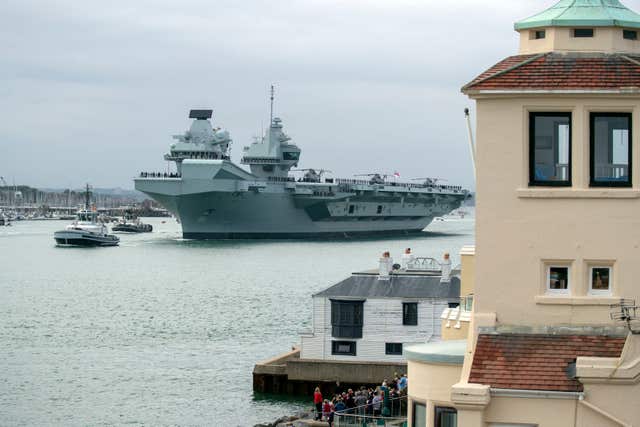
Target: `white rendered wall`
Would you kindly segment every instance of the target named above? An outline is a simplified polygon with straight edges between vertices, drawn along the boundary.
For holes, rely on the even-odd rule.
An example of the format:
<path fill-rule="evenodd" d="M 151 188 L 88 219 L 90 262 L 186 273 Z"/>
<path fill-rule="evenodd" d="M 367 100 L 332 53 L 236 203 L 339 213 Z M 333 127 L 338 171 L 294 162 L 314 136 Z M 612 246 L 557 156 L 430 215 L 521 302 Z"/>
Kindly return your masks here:
<path fill-rule="evenodd" d="M 308 359 L 340 360 L 351 361 L 406 361 L 405 356 L 385 355 L 385 343 L 403 343 L 403 348 L 409 345 L 431 341 L 439 341 L 441 337 L 440 333 L 441 323 L 440 316 L 449 303 L 445 300 L 412 300 L 380 298 L 376 299 L 370 298 L 365 301 L 363 306 L 364 314 L 363 337 L 359 339 L 350 339 L 332 338 L 331 333 L 331 301 L 327 298 L 313 297 L 313 334 L 303 335 L 301 341 L 301 358 Z M 418 302 L 418 326 L 406 326 L 402 324 L 402 302 Z M 332 341 L 356 341 L 356 356 L 337 356 L 331 354 L 332 346 Z"/>

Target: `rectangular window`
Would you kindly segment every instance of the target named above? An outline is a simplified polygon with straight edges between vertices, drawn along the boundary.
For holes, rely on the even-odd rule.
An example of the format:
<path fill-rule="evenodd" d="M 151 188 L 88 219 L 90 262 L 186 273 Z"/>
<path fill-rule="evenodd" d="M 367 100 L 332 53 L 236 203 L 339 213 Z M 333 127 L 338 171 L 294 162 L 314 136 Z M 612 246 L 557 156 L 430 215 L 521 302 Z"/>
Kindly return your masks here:
<path fill-rule="evenodd" d="M 283 152 L 283 160 L 298 160 L 300 155 L 300 152 Z"/>
<path fill-rule="evenodd" d="M 349 205 L 349 209 L 348 212 L 349 214 L 353 214 L 355 209 L 355 206 L 353 205 Z"/>
<path fill-rule="evenodd" d="M 543 39 L 546 37 L 546 33 L 545 30 L 534 30 L 536 31 L 532 31 L 532 38 L 537 40 L 538 39 Z"/>
<path fill-rule="evenodd" d="M 435 427 L 457 427 L 457 409 L 448 407 L 443 407 L 435 406 Z"/>
<path fill-rule="evenodd" d="M 363 305 L 364 301 L 345 301 L 331 300 L 331 314 L 332 336 L 338 338 L 362 338 L 363 314 Z"/>
<path fill-rule="evenodd" d="M 413 402 L 412 421 L 412 427 L 425 427 L 427 423 L 426 414 L 426 405 L 421 403 Z"/>
<path fill-rule="evenodd" d="M 612 268 L 609 266 L 592 266 L 589 270 L 590 279 L 589 280 L 589 293 L 598 295 L 609 295 L 611 291 Z"/>
<path fill-rule="evenodd" d="M 570 269 L 566 266 L 549 266 L 547 269 L 547 292 L 550 293 L 569 294 L 569 273 Z"/>
<path fill-rule="evenodd" d="M 577 38 L 590 38 L 594 36 L 594 30 L 591 28 L 575 28 L 577 29 L 573 29 L 573 36 Z"/>
<path fill-rule="evenodd" d="M 547 113 L 531 112 L 529 116 L 529 143 L 530 163 L 529 178 L 531 186 L 571 186 L 571 113 Z"/>
<path fill-rule="evenodd" d="M 382 205 L 378 205 L 377 208 L 377 214 L 381 214 L 382 213 L 382 209 L 383 209 Z"/>
<path fill-rule="evenodd" d="M 403 303 L 403 325 L 407 325 L 412 326 L 418 325 L 418 303 L 409 302 L 407 303 Z"/>
<path fill-rule="evenodd" d="M 388 355 L 402 355 L 403 351 L 403 347 L 402 343 L 386 343 L 385 346 L 385 354 Z"/>
<path fill-rule="evenodd" d="M 638 38 L 638 32 L 634 30 L 623 30 L 623 38 L 629 40 L 637 40 Z"/>
<path fill-rule="evenodd" d="M 350 341 L 332 341 L 332 355 L 341 355 L 356 356 L 356 342 Z"/>
<path fill-rule="evenodd" d="M 623 187 L 631 187 L 631 145 L 632 138 L 631 131 L 631 113 L 590 113 L 590 186 Z"/>

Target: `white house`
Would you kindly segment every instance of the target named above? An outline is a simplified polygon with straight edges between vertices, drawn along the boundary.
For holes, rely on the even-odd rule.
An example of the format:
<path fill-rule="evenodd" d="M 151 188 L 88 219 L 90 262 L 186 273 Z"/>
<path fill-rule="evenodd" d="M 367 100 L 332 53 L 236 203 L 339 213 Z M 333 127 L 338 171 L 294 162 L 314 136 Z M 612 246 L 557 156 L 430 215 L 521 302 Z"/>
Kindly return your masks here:
<path fill-rule="evenodd" d="M 312 331 L 301 335 L 300 359 L 347 361 L 373 361 L 404 362 L 403 348 L 411 344 L 439 341 L 441 337 L 441 316 L 446 309 L 459 305 L 460 280 L 455 271 L 448 277 L 446 273 L 444 281 L 440 271 L 416 268 L 412 270 L 398 270 L 385 277 L 376 270 L 356 273 L 323 291 L 313 295 L 313 314 Z"/>

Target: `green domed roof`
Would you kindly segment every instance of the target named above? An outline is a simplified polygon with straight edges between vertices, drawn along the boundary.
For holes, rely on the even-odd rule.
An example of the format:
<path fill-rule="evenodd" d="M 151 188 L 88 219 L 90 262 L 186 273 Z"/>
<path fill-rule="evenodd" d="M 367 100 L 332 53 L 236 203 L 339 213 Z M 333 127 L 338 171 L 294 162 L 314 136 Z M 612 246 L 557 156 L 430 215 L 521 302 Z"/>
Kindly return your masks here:
<path fill-rule="evenodd" d="M 562 0 L 550 8 L 538 14 L 515 23 L 515 29 L 520 30 L 534 28 L 555 26 L 568 27 L 584 26 L 593 27 L 623 27 L 640 28 L 640 15 L 632 11 L 616 0 Z"/>

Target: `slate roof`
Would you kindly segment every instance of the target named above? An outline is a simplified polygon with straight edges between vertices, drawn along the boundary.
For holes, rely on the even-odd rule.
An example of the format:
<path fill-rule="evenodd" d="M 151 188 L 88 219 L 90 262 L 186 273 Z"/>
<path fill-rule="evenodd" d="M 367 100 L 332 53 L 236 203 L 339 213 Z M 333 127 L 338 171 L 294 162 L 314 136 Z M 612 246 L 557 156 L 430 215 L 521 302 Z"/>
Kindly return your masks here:
<path fill-rule="evenodd" d="M 479 334 L 469 379 L 469 383 L 478 383 L 488 385 L 493 388 L 510 389 L 557 391 L 564 392 L 583 392 L 583 385 L 573 376 L 572 365 L 578 356 L 601 357 L 620 357 L 626 337 L 618 337 L 583 335 L 486 334 Z"/>
<path fill-rule="evenodd" d="M 583 53 L 571 53 L 563 54 L 551 52 L 547 53 L 511 56 L 499 62 L 481 74 L 462 88 L 463 92 L 490 90 L 605 90 L 640 89 L 640 56 L 623 54 Z"/>
<path fill-rule="evenodd" d="M 391 276 L 390 280 L 379 280 L 378 275 L 364 274 L 353 274 L 353 275 L 326 289 L 314 295 L 314 297 L 343 298 L 429 298 L 458 299 L 460 294 L 460 281 L 458 277 L 452 277 L 450 283 L 440 283 L 440 276 L 413 275 L 405 274 Z"/>

